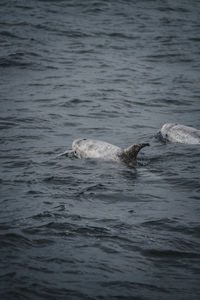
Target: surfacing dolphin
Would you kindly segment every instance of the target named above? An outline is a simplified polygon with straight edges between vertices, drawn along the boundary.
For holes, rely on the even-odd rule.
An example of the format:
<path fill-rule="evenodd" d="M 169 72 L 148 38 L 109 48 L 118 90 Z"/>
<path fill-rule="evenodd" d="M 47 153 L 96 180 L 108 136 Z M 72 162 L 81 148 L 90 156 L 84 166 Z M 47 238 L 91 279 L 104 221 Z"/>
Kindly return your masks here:
<path fill-rule="evenodd" d="M 119 147 L 109 143 L 102 141 L 95 140 L 89 139 L 78 139 L 74 141 L 73 140 L 72 148 L 74 155 L 79 158 L 99 158 L 101 159 L 114 161 L 128 163 L 128 164 L 133 163 L 136 161 L 137 155 L 140 150 L 144 147 L 149 145 L 149 143 L 143 142 L 144 143 L 139 143 L 132 145 L 124 150 Z"/>
<path fill-rule="evenodd" d="M 161 134 L 164 139 L 172 142 L 188 144 L 200 144 L 200 130 L 187 126 L 186 126 L 179 124 L 172 123 L 168 123 L 163 125 L 160 131 Z"/>

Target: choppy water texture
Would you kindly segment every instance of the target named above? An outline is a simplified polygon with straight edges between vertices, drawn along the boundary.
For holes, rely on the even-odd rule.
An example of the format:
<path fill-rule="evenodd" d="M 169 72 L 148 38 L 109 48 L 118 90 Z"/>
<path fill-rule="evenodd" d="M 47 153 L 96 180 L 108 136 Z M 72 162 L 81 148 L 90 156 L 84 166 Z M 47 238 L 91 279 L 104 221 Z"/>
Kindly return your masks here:
<path fill-rule="evenodd" d="M 199 145 L 164 144 L 154 136 L 165 122 L 176 122 L 200 129 L 200 2 L 196 0 L 184 1 L 144 1 L 105 1 L 101 0 L 69 1 L 42 1 L 2 0 L 0 4 L 0 92 L 1 164 L 0 187 L 1 194 L 0 225 L 0 295 L 1 299 L 153 299 L 200 300 L 199 276 L 200 270 L 200 186 Z M 75 159 L 72 155 L 57 157 L 59 153 L 71 148 L 72 140 L 82 137 L 100 139 L 122 147 L 127 147 L 136 141 L 148 141 L 152 146 L 142 150 L 139 156 L 139 165 L 134 168 L 110 162 Z"/>

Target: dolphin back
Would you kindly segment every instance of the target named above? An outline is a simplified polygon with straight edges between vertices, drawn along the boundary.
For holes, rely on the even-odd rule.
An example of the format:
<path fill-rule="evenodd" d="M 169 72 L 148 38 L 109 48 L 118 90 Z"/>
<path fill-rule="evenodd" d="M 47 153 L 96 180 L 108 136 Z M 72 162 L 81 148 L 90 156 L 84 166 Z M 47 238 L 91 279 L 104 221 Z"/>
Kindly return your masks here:
<path fill-rule="evenodd" d="M 161 132 L 162 137 L 167 140 L 172 142 L 188 144 L 200 144 L 200 130 L 199 130 L 195 128 L 179 124 L 171 123 L 167 123 L 163 125 L 160 132 Z"/>

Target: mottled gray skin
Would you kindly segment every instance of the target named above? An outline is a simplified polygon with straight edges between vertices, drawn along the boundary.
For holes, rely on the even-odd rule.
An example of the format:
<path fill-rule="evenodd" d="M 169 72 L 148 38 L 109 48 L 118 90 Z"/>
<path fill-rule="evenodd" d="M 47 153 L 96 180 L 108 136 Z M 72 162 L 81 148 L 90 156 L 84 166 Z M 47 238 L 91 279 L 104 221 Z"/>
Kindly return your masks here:
<path fill-rule="evenodd" d="M 177 143 L 192 144 L 200 144 L 200 130 L 190 127 L 179 124 L 171 123 L 166 123 L 168 124 L 164 124 L 161 129 L 160 132 L 163 138 L 169 141 Z"/>
<path fill-rule="evenodd" d="M 106 142 L 96 140 L 86 139 L 78 139 L 73 142 L 72 146 L 73 154 L 79 158 L 97 158 L 119 162 L 131 163 L 135 161 L 138 153 L 142 148 L 150 145 L 147 143 L 140 143 L 133 145 L 128 148 L 124 150 L 119 147 Z"/>

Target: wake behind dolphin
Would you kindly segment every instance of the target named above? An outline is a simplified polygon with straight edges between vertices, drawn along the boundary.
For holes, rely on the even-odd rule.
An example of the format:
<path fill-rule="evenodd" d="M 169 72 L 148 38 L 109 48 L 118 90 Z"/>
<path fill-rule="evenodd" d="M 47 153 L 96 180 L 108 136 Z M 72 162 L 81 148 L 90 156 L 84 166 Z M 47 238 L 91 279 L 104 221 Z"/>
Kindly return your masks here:
<path fill-rule="evenodd" d="M 177 143 L 192 144 L 200 144 L 200 130 L 187 126 L 179 124 L 172 123 L 168 123 L 163 125 L 160 131 L 162 138 L 164 138 L 166 140 Z"/>
<path fill-rule="evenodd" d="M 124 150 L 119 147 L 109 143 L 103 141 L 88 139 L 78 139 L 73 142 L 72 147 L 73 152 L 76 157 L 81 158 L 98 158 L 106 160 L 117 161 L 117 162 L 134 163 L 136 160 L 138 152 L 144 147 L 149 145 L 149 143 L 143 142 L 144 143 L 139 143 L 132 145 Z"/>

